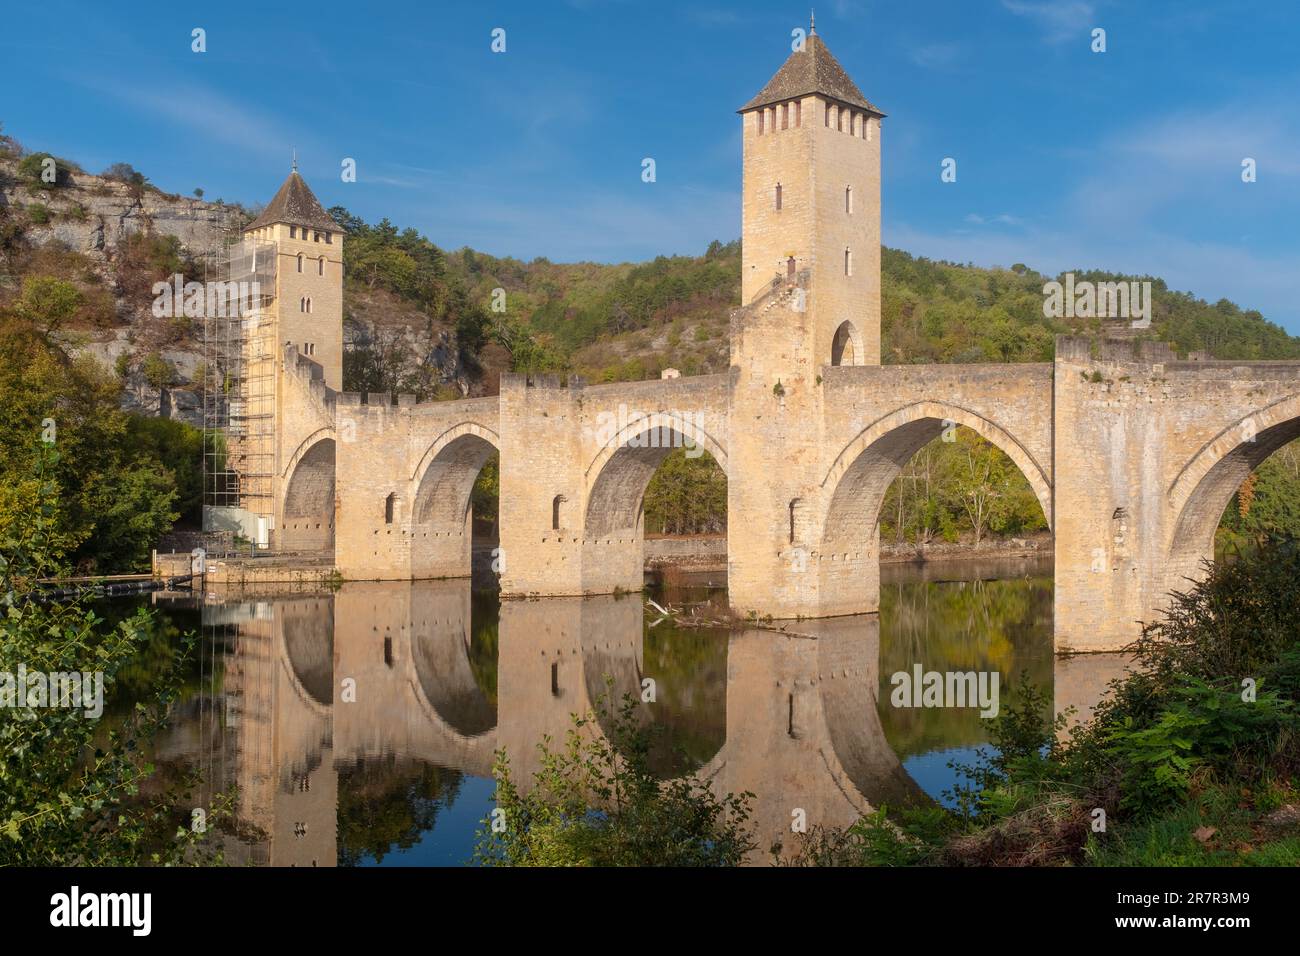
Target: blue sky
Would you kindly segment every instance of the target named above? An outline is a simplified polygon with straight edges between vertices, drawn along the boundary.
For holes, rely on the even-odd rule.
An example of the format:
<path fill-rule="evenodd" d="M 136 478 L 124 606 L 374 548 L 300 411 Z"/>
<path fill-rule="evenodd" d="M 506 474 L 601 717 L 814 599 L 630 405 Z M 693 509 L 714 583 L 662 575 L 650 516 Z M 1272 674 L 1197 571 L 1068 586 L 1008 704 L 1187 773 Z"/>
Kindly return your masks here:
<path fill-rule="evenodd" d="M 113 161 L 131 162 L 164 189 L 254 203 L 268 200 L 288 170 L 291 148 L 322 202 L 420 230 L 441 245 L 555 260 L 642 260 L 661 253 L 699 253 L 712 238 L 733 239 L 740 233 L 740 107 L 789 55 L 791 29 L 808 24 L 804 5 L 645 2 L 411 3 L 210 4 L 138 3 L 121 6 L 67 1 L 53 14 L 41 4 L 10 5 L 0 51 L 6 66 L 0 120 L 25 146 L 63 154 L 96 172 Z M 1094 267 L 1158 275 L 1211 301 L 1226 296 L 1300 333 L 1300 5 L 1285 3 L 1104 2 L 1100 0 L 835 0 L 817 7 L 817 30 L 868 98 L 888 113 L 883 132 L 884 242 L 914 253 L 987 265 L 1021 261 L 1047 272 Z M 944 157 L 958 159 L 957 183 L 939 181 Z M 342 158 L 357 160 L 358 183 L 340 181 Z M 1090 52 L 1092 28 L 1106 29 L 1107 53 Z M 207 53 L 190 52 L 193 27 L 206 29 Z M 1242 158 L 1257 160 L 1258 182 L 1241 182 Z M 642 158 L 656 160 L 657 183 L 640 181 Z M 505 28 L 506 53 L 492 54 L 490 33 Z"/>

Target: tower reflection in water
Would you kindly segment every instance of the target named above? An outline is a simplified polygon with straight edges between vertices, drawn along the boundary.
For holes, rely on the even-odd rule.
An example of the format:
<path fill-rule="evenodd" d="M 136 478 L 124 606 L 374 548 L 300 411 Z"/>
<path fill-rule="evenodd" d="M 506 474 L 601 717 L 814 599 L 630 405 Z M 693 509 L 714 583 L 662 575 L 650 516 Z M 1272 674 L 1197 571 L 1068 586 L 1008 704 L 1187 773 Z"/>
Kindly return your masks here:
<path fill-rule="evenodd" d="M 347 583 L 334 594 L 240 599 L 204 605 L 202 612 L 212 697 L 173 732 L 173 748 L 201 765 L 205 795 L 236 789 L 240 835 L 225 836 L 227 862 L 282 866 L 313 866 L 377 862 L 466 862 L 477 823 L 491 808 L 493 754 L 504 747 L 518 782 L 527 782 L 539 765 L 538 742 L 546 735 L 562 742 L 575 714 L 590 711 L 602 694 L 633 695 L 641 722 L 662 727 L 652 765 L 665 778 L 692 772 L 719 794 L 752 791 L 759 863 L 773 842 L 787 842 L 796 813 L 811 825 L 846 826 L 882 803 L 894 807 L 931 800 L 901 763 L 880 721 L 880 618 L 876 615 L 802 622 L 788 630 L 684 630 L 646 620 L 640 595 L 502 602 L 472 593 L 467 581 Z M 1079 658 L 1054 662 L 1058 709 L 1073 704 L 1086 711 L 1117 668 L 1115 662 Z M 653 702 L 645 702 L 646 678 L 653 680 Z M 905 720 L 890 733 L 907 737 Z M 886 666 L 898 663 L 892 647 Z"/>

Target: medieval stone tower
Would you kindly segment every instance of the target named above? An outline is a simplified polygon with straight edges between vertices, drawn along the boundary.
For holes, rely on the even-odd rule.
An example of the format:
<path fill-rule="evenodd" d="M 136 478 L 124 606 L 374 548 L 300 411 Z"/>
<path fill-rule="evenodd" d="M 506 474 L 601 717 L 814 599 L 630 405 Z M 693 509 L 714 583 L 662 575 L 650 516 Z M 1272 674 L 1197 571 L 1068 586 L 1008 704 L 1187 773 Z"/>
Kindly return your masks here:
<path fill-rule="evenodd" d="M 748 305 L 778 282 L 789 282 L 806 270 L 816 289 L 816 303 L 808 302 L 808 357 L 814 366 L 826 363 L 851 365 L 880 364 L 880 122 L 884 114 L 866 99 L 813 30 L 764 88 L 740 110 L 743 129 L 743 248 L 742 303 Z"/>
<path fill-rule="evenodd" d="M 818 474 L 822 437 L 815 423 L 823 421 L 827 402 L 821 371 L 826 366 L 880 364 L 880 137 L 883 113 L 862 95 L 814 30 L 759 93 L 740 109 L 743 129 L 742 307 L 731 318 L 731 359 L 735 383 L 731 398 L 733 460 L 753 465 L 729 470 L 729 579 L 733 603 L 742 608 L 769 607 L 772 597 L 799 613 L 812 613 L 820 604 L 818 532 L 825 491 L 811 480 Z M 865 529 L 868 549 L 874 552 L 875 528 Z"/>
<path fill-rule="evenodd" d="M 274 295 L 262 289 L 261 308 L 247 321 L 244 338 L 245 358 L 246 445 L 250 451 L 241 481 L 252 491 L 266 486 L 266 494 L 251 494 L 244 499 L 262 525 L 269 528 L 279 548 L 317 550 L 333 546 L 335 481 L 334 441 L 317 443 L 299 459 L 299 438 L 321 411 L 314 405 L 283 401 L 291 376 L 302 371 L 283 362 L 284 348 L 293 346 L 310 379 L 336 392 L 342 388 L 342 337 L 343 235 L 298 172 L 295 166 L 264 211 L 244 229 L 244 249 L 255 249 L 257 255 L 274 257 Z M 287 493 L 290 466 L 297 472 L 298 494 L 289 500 Z"/>
<path fill-rule="evenodd" d="M 277 346 L 291 344 L 322 368 L 325 384 L 334 391 L 342 389 L 342 335 L 343 237 L 340 227 L 331 219 L 298 172 L 295 167 L 264 211 L 244 231 L 245 237 L 274 243 L 277 260 L 275 296 L 268 317 L 277 333 L 274 340 Z"/>

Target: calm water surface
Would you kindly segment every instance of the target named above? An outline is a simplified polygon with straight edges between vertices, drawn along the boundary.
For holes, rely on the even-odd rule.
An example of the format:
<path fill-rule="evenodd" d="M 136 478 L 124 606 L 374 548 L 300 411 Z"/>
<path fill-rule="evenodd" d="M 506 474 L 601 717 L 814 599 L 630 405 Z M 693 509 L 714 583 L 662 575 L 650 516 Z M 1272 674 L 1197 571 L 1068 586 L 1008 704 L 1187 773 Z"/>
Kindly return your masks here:
<path fill-rule="evenodd" d="M 462 865 L 471 859 L 476 830 L 493 805 L 492 761 L 495 750 L 505 748 L 521 781 L 537 767 L 537 744 L 544 733 L 562 739 L 574 712 L 586 711 L 607 686 L 640 699 L 646 678 L 654 680 L 655 701 L 639 705 L 640 720 L 660 728 L 653 763 L 660 776 L 696 773 L 719 793 L 752 790 L 760 848 L 787 834 L 793 808 L 803 808 L 810 823 L 846 826 L 869 807 L 940 800 L 959 780 L 949 761 L 970 761 L 986 739 L 987 722 L 972 708 L 899 709 L 890 705 L 890 675 L 899 671 L 997 671 L 1005 707 L 1013 678 L 1023 673 L 1064 705 L 1090 706 L 1115 667 L 1091 661 L 1082 668 L 1053 657 L 1051 567 L 1024 561 L 986 565 L 884 567 L 880 615 L 791 624 L 786 631 L 680 628 L 644 606 L 642 596 L 506 601 L 470 589 L 468 582 L 349 583 L 333 594 L 245 596 L 160 603 L 156 645 L 122 683 L 112 707 L 125 708 L 148 686 L 150 668 L 182 630 L 202 630 L 201 648 L 184 698 L 154 755 L 160 774 L 197 766 L 209 791 L 238 791 L 238 816 L 250 835 L 227 840 L 227 860 L 284 866 Z M 663 603 L 725 602 L 725 590 L 675 587 L 654 594 Z"/>

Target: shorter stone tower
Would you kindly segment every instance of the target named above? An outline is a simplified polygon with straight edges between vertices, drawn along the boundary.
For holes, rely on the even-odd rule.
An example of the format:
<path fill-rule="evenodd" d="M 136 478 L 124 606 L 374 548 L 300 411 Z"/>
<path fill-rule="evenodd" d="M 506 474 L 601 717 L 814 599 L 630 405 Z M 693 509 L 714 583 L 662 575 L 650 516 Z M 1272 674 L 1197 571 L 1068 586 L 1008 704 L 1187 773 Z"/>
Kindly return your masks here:
<path fill-rule="evenodd" d="M 326 386 L 337 391 L 342 389 L 342 328 L 343 236 L 339 225 L 328 215 L 297 170 L 296 165 L 264 211 L 244 231 L 245 238 L 275 242 L 278 262 L 275 295 L 270 317 L 277 331 L 274 340 L 278 346 L 290 344 L 321 367 Z"/>
<path fill-rule="evenodd" d="M 243 232 L 243 249 L 274 257 L 274 295 L 262 289 L 260 309 L 243 321 L 244 363 L 244 434 L 231 437 L 245 450 L 240 478 L 242 509 L 251 513 L 256 543 L 283 548 L 314 550 L 332 546 L 334 501 L 334 441 L 318 442 L 310 449 L 304 462 L 295 462 L 304 436 L 316 431 L 318 411 L 312 403 L 288 398 L 302 395 L 301 389 L 289 388 L 289 376 L 304 376 L 336 392 L 342 389 L 342 349 L 343 232 L 326 212 L 298 172 L 296 164 L 265 210 Z M 292 468 L 300 486 L 296 504 L 286 501 Z M 291 345 L 297 354 L 290 368 L 286 349 Z M 312 513 L 310 522 L 299 513 L 305 507 Z"/>

